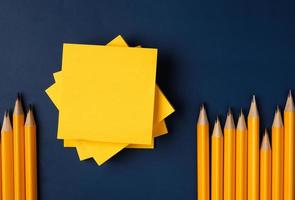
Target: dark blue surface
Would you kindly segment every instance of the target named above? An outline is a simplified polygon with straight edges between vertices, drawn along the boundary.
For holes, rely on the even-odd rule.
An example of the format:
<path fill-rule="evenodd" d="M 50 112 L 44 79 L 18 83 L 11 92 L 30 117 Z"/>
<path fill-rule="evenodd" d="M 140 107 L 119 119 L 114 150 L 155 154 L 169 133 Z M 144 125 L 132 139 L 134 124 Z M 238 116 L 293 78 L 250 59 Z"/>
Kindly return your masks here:
<path fill-rule="evenodd" d="M 223 120 L 228 107 L 232 106 L 236 116 L 241 106 L 247 111 L 252 94 L 256 93 L 263 122 L 262 127 L 270 127 L 276 104 L 284 105 L 288 89 L 295 89 L 295 47 L 294 4 L 275 1 L 240 0 L 224 1 L 215 0 L 167 1 L 159 0 L 154 2 L 149 0 L 140 1 L 132 0 L 119 2 L 107 0 L 103 1 L 91 0 L 87 1 L 77 0 L 68 1 L 60 0 L 0 0 L 0 113 L 6 108 L 12 108 L 17 91 L 23 92 L 25 104 L 31 103 L 35 105 L 39 127 L 38 149 L 39 157 L 39 198 L 43 200 L 62 199 L 140 199 L 144 200 L 173 199 L 196 199 L 196 146 L 195 123 L 199 105 L 206 102 L 211 123 L 219 113 Z M 124 150 L 100 168 L 92 160 L 80 162 L 74 149 L 64 149 L 61 141 L 56 141 L 56 133 L 58 112 L 43 90 L 53 83 L 52 73 L 60 69 L 62 45 L 65 42 L 105 44 L 119 34 L 122 34 L 130 44 L 157 47 L 159 51 L 159 56 L 157 80 L 160 86 L 175 107 L 177 111 L 168 121 L 170 134 L 156 140 L 156 150 Z"/>

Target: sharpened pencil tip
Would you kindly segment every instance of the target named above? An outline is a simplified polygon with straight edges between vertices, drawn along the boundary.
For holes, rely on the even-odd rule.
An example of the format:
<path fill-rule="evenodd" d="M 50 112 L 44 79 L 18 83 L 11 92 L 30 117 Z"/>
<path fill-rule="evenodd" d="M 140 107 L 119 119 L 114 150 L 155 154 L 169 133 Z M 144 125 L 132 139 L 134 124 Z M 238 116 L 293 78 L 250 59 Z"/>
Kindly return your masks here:
<path fill-rule="evenodd" d="M 232 113 L 230 112 L 227 116 L 224 128 L 227 129 L 235 129 L 235 126 Z"/>
<path fill-rule="evenodd" d="M 202 105 L 200 111 L 198 121 L 197 123 L 200 124 L 208 124 L 208 120 L 206 110 L 204 105 Z"/>
<path fill-rule="evenodd" d="M 248 115 L 248 117 L 259 117 L 257 106 L 256 102 L 256 98 L 254 94 L 253 96 L 250 107 Z"/>
<path fill-rule="evenodd" d="M 283 122 L 280 109 L 278 106 L 277 109 L 276 109 L 273 121 L 272 127 L 275 128 L 279 128 L 283 127 Z"/>
<path fill-rule="evenodd" d="M 242 111 L 241 111 L 240 115 L 238 119 L 237 129 L 240 130 L 246 130 L 247 128 L 247 127 L 244 115 Z"/>
<path fill-rule="evenodd" d="M 13 110 L 13 115 L 23 115 L 24 113 L 23 109 L 20 95 L 18 93 L 17 98 L 15 103 L 14 112 Z"/>
<path fill-rule="evenodd" d="M 215 120 L 214 129 L 213 127 L 213 132 L 212 136 L 214 137 L 218 137 L 222 136 L 222 131 L 219 118 L 217 116 L 217 119 Z"/>
<path fill-rule="evenodd" d="M 10 120 L 9 112 L 7 111 L 5 111 L 3 120 L 3 124 L 2 127 L 1 132 L 8 132 L 12 131 L 12 128 Z"/>
<path fill-rule="evenodd" d="M 256 105 L 256 96 L 254 94 L 252 97 L 252 103 L 255 103 Z"/>
<path fill-rule="evenodd" d="M 285 112 L 294 112 L 295 110 L 294 102 L 293 99 L 291 90 L 290 90 L 288 95 L 285 107 Z"/>
<path fill-rule="evenodd" d="M 267 149 L 265 150 L 270 149 L 271 149 L 270 140 L 269 139 L 269 135 L 267 129 L 265 129 L 262 141 L 261 148 L 262 149 Z"/>
<path fill-rule="evenodd" d="M 25 124 L 25 126 L 30 126 L 35 125 L 35 121 L 33 112 L 31 108 L 30 108 L 28 112 L 27 113 Z"/>

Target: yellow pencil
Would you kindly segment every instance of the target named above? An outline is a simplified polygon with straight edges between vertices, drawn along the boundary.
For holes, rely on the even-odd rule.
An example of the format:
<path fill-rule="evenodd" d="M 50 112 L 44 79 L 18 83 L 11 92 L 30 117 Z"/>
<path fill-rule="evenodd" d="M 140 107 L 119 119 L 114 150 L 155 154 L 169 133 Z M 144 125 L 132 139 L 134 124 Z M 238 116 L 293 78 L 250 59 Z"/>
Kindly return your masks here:
<path fill-rule="evenodd" d="M 211 160 L 212 158 L 211 166 L 212 164 L 211 171 L 212 169 L 211 178 L 211 194 L 212 200 L 223 200 L 223 137 L 219 119 L 217 119 L 214 126 L 212 137 L 212 155 Z"/>
<path fill-rule="evenodd" d="M 13 200 L 14 198 L 14 186 L 13 159 L 13 133 L 11 125 L 10 118 L 8 112 L 5 112 L 1 134 L 2 146 L 1 144 L 2 162 L 2 196 L 3 200 Z"/>
<path fill-rule="evenodd" d="M 25 166 L 26 182 L 25 180 L 26 186 L 26 200 L 37 200 L 37 167 L 36 136 L 36 125 L 31 107 L 30 108 L 27 114 L 25 124 Z"/>
<path fill-rule="evenodd" d="M 283 157 L 284 145 L 283 147 L 284 139 L 284 129 L 281 114 L 279 107 L 277 107 L 274 118 L 272 126 L 272 200 L 283 200 L 283 193 L 284 189 L 283 184 L 283 174 L 284 176 L 283 170 L 284 172 L 283 165 Z"/>
<path fill-rule="evenodd" d="M 234 200 L 235 198 L 235 127 L 233 117 L 231 111 L 229 111 L 226 121 L 224 129 L 224 181 L 224 200 Z"/>
<path fill-rule="evenodd" d="M 294 158 L 295 154 L 295 146 L 294 142 L 295 138 L 295 109 L 291 91 L 290 91 L 286 104 L 284 114 L 284 128 L 285 126 L 284 133 L 284 185 L 284 200 L 294 200 L 295 198 L 295 179 L 294 175 L 295 175 L 294 171 L 295 166 L 294 162 L 295 162 Z"/>
<path fill-rule="evenodd" d="M 24 114 L 21 102 L 20 96 L 18 95 L 15 105 L 13 115 L 13 130 L 14 152 L 14 196 L 15 200 L 25 200 L 25 170 L 24 145 Z"/>
<path fill-rule="evenodd" d="M 272 184 L 271 175 L 271 150 L 268 133 L 267 134 L 267 130 L 265 130 L 265 133 L 263 138 L 261 147 L 260 152 L 260 200 L 271 200 L 271 182 Z"/>
<path fill-rule="evenodd" d="M 247 196 L 248 200 L 259 200 L 259 116 L 256 103 L 255 96 L 253 96 L 248 116 L 248 194 Z"/>
<path fill-rule="evenodd" d="M 209 160 L 209 125 L 206 112 L 204 106 L 202 106 L 200 111 L 199 118 L 197 124 L 197 174 L 198 196 L 198 200 L 209 200 L 210 196 L 209 191 Z"/>
<path fill-rule="evenodd" d="M 242 111 L 239 117 L 236 132 L 236 199 L 239 200 L 247 200 L 247 128 L 244 115 Z"/>

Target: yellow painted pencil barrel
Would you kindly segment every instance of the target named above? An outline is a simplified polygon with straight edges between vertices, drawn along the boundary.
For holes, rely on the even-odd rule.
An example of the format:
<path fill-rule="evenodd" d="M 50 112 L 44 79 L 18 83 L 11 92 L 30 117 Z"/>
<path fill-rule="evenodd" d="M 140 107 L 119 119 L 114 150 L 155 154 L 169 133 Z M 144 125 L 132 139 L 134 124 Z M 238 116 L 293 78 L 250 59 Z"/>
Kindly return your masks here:
<path fill-rule="evenodd" d="M 26 179 L 25 183 L 26 189 L 26 200 L 37 200 L 37 168 L 36 137 L 36 126 L 33 114 L 32 109 L 30 108 L 27 114 L 25 125 L 25 169 Z"/>
<path fill-rule="evenodd" d="M 224 129 L 224 180 L 224 199 L 227 200 L 234 200 L 235 198 L 235 147 L 235 127 L 232 114 L 230 111 L 227 116 L 227 117 Z"/>
<path fill-rule="evenodd" d="M 211 171 L 212 171 L 211 176 L 211 199 L 214 200 L 223 200 L 223 137 L 219 119 L 217 119 L 214 126 L 212 137 L 212 149 L 211 154 L 212 152 L 211 161 L 211 166 L 212 164 Z"/>
<path fill-rule="evenodd" d="M 291 92 L 290 91 L 286 104 L 284 114 L 284 168 L 284 200 L 294 200 L 295 198 L 295 172 L 294 174 L 295 168 L 295 156 L 295 148 L 294 144 L 295 136 L 295 109 L 293 100 Z"/>
<path fill-rule="evenodd" d="M 13 115 L 13 137 L 14 145 L 13 143 L 14 149 L 14 196 L 15 200 L 25 200 L 25 157 L 24 152 L 25 150 L 24 145 L 25 141 L 24 134 L 24 114 L 21 103 L 21 102 L 19 95 L 16 101 L 14 110 Z"/>
<path fill-rule="evenodd" d="M 251 103 L 250 110 L 248 116 L 248 200 L 259 200 L 259 117 L 255 98 L 254 96 L 253 99 Z"/>
<path fill-rule="evenodd" d="M 222 132 L 218 118 L 215 123 L 211 140 L 211 200 L 217 200 L 221 199 L 228 200 L 234 199 L 241 200 L 295 200 L 295 107 L 291 92 L 288 96 L 284 112 L 284 123 L 279 107 L 276 108 L 271 131 L 272 141 L 270 145 L 269 135 L 266 129 L 260 147 L 259 138 L 260 121 L 255 96 L 253 96 L 248 116 L 248 129 L 242 111 L 239 117 L 237 127 L 235 128 L 232 112 L 228 112 L 224 128 L 224 136 Z M 209 199 L 208 190 L 208 167 L 208 138 L 208 119 L 204 107 L 202 107 L 199 118 L 197 130 L 198 134 L 197 138 L 198 142 L 197 156 L 198 162 L 198 199 Z"/>
<path fill-rule="evenodd" d="M 198 196 L 198 200 L 209 200 L 210 198 L 209 189 L 210 185 L 209 180 L 209 126 L 206 112 L 204 106 L 202 106 L 200 112 L 199 118 L 197 124 L 197 174 Z"/>
<path fill-rule="evenodd" d="M 14 183 L 13 162 L 13 133 L 10 121 L 9 114 L 6 112 L 4 117 L 2 129 L 1 134 L 1 139 L 2 145 L 1 143 L 2 163 L 2 196 L 3 200 L 13 200 L 14 198 Z"/>
<path fill-rule="evenodd" d="M 271 200 L 271 185 L 272 181 L 271 178 L 271 149 L 268 134 L 266 130 L 265 132 L 260 151 L 260 200 Z"/>
<path fill-rule="evenodd" d="M 247 200 L 247 129 L 244 115 L 241 111 L 240 118 L 239 116 L 236 132 L 236 199 L 239 200 Z"/>
<path fill-rule="evenodd" d="M 284 196 L 283 193 L 284 189 L 283 182 L 284 171 L 283 164 L 283 160 L 284 152 L 283 154 L 284 148 L 284 131 L 282 119 L 280 110 L 281 109 L 277 108 L 273 122 L 272 129 L 272 200 L 283 200 Z"/>

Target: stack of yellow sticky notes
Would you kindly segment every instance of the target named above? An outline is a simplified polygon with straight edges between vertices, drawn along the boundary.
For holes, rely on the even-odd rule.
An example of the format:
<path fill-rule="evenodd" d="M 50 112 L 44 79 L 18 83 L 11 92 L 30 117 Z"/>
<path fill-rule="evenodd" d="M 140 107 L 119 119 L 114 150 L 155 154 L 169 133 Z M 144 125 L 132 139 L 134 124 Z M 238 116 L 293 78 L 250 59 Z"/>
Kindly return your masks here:
<path fill-rule="evenodd" d="M 64 147 L 76 147 L 80 160 L 92 158 L 100 165 L 105 162 L 124 148 L 143 148 L 150 149 L 154 148 L 154 138 L 168 133 L 164 119 L 175 111 L 169 102 L 155 82 L 156 76 L 157 54 L 157 49 L 134 47 L 129 47 L 122 37 L 118 36 L 106 45 L 64 44 L 63 48 L 62 65 L 62 71 L 54 73 L 55 83 L 46 90 L 46 92 L 53 102 L 59 111 L 59 117 L 57 138 L 64 140 Z"/>

